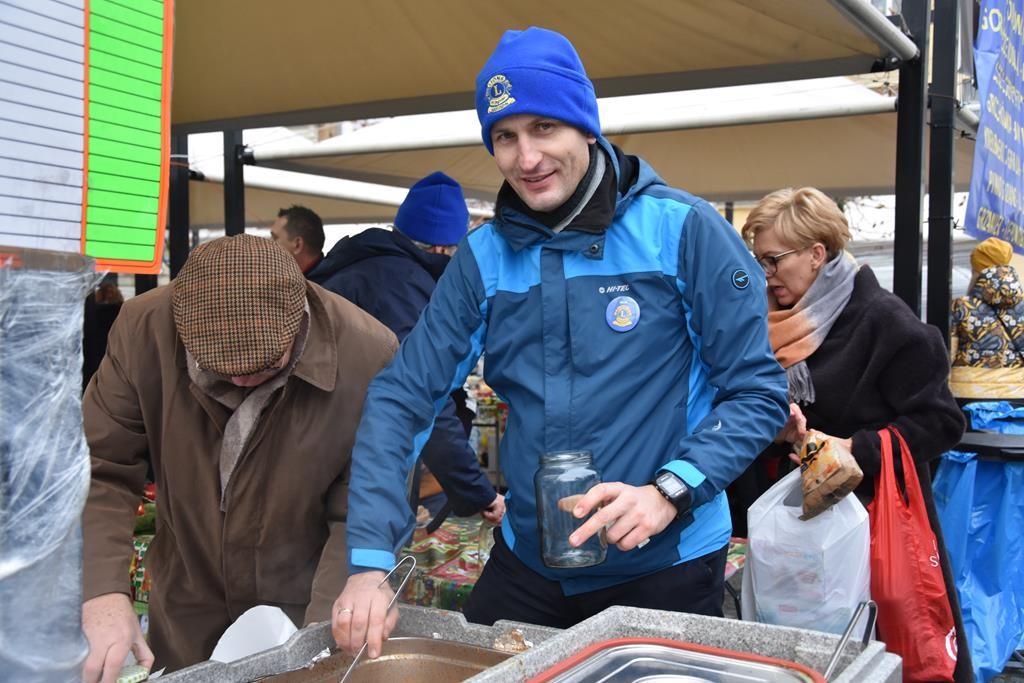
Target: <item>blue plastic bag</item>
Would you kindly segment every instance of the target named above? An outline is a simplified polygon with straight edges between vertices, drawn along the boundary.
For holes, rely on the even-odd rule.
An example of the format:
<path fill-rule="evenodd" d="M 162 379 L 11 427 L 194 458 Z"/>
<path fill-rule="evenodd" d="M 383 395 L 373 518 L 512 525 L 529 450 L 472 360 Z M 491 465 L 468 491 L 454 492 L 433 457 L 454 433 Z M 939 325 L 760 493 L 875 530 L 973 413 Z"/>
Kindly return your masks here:
<path fill-rule="evenodd" d="M 1016 463 L 979 460 L 975 454 L 951 451 L 944 454 L 933 484 L 935 503 L 950 559 L 961 606 L 966 633 L 977 679 L 986 682 L 1001 672 L 1024 636 L 1024 499 L 1024 462 Z"/>
<path fill-rule="evenodd" d="M 1024 435 L 1024 407 L 1017 407 L 1007 401 L 985 401 L 969 403 L 963 406 L 963 411 L 969 415 L 972 430 L 987 430 L 1001 433 Z"/>

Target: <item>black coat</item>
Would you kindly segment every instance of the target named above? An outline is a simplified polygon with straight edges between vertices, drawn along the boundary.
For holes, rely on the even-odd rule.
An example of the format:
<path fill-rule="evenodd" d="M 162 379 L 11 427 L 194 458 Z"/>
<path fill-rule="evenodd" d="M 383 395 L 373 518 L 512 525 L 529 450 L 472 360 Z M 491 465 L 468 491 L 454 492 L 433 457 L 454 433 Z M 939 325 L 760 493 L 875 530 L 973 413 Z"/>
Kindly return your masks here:
<path fill-rule="evenodd" d="M 970 656 L 953 579 L 934 505 L 929 462 L 957 445 L 965 428 L 965 420 L 948 387 L 949 356 L 939 330 L 920 321 L 897 296 L 881 288 L 871 269 L 865 266 L 857 273 L 851 298 L 820 347 L 806 360 L 815 389 L 816 403 L 802 407 L 809 427 L 842 438 L 853 438 L 853 455 L 865 473 L 865 479 L 855 492 L 866 506 L 874 497 L 875 479 L 880 471 L 880 441 L 877 431 L 890 423 L 899 429 L 912 452 L 931 524 L 939 542 L 942 568 L 958 633 L 958 660 L 955 681 L 973 681 Z"/>
<path fill-rule="evenodd" d="M 428 253 L 418 248 L 409 238 L 397 231 L 374 228 L 340 240 L 331 250 L 307 275 L 310 280 L 348 299 L 391 329 L 401 342 L 416 324 L 449 260 L 447 256 Z M 475 455 L 470 448 L 453 400 L 449 399 L 436 419 L 431 435 L 420 455 L 444 489 L 454 512 L 459 515 L 473 514 L 490 504 L 497 494 L 481 470 Z"/>

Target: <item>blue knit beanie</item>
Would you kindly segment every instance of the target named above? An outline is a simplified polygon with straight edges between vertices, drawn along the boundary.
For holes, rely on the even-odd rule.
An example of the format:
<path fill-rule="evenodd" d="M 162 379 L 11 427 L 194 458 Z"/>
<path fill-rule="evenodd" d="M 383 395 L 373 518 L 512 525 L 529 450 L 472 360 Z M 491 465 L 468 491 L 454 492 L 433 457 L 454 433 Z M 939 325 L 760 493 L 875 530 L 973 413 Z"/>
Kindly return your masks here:
<path fill-rule="evenodd" d="M 457 182 L 442 172 L 437 171 L 416 182 L 410 189 L 407 196 L 399 208 L 394 221 L 395 227 L 409 238 L 430 245 L 447 246 L 457 244 L 467 231 L 469 215 L 461 187 Z"/>
<path fill-rule="evenodd" d="M 493 156 L 491 128 L 498 121 L 511 115 L 524 114 L 547 116 L 572 125 L 589 134 L 600 137 L 601 131 L 595 91 L 572 44 L 561 34 L 543 28 L 531 27 L 523 31 L 507 30 L 476 79 L 476 108 L 481 125 L 484 145 Z"/>

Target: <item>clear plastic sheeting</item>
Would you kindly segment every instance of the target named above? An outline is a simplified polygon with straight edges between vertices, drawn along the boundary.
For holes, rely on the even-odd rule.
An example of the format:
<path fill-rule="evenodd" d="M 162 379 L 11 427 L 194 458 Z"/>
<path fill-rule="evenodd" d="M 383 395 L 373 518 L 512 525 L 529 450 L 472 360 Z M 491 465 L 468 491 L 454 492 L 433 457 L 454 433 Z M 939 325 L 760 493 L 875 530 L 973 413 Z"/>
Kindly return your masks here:
<path fill-rule="evenodd" d="M 92 261 L 77 255 L 0 247 L 0 607 L 0 679 L 32 682 L 77 680 L 87 646 L 80 629 L 82 564 L 80 517 L 89 486 L 89 457 L 82 427 L 81 400 L 82 327 L 84 298 L 99 280 Z"/>

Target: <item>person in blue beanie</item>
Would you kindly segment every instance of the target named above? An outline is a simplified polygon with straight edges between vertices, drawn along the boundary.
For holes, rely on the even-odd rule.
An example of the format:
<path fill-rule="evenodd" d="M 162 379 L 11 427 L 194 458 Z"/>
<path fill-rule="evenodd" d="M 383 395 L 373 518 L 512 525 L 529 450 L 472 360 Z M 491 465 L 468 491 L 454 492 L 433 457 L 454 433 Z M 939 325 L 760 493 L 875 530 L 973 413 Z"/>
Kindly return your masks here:
<path fill-rule="evenodd" d="M 602 135 L 594 89 L 570 40 L 552 31 L 535 27 L 505 33 L 476 79 L 476 105 L 483 141 L 505 180 L 498 192 L 494 219 L 464 237 L 423 314 L 390 365 L 372 383 L 354 448 L 348 522 L 349 578 L 333 609 L 332 630 L 339 647 L 354 653 L 366 642 L 370 658 L 378 655 L 398 616 L 387 608 L 390 592 L 379 585 L 412 527 L 401 484 L 441 401 L 485 353 L 485 380 L 510 406 L 499 458 L 508 487 L 506 513 L 488 561 L 463 611 L 469 621 L 486 624 L 505 619 L 565 628 L 616 604 L 721 616 L 724 566 L 731 525 L 725 490 L 787 422 L 786 375 L 774 358 L 767 336 L 767 297 L 760 269 L 736 232 L 707 202 L 666 184 L 649 165 L 611 145 Z M 581 524 L 568 538 L 577 547 L 604 528 L 608 545 L 605 561 L 587 567 L 551 568 L 542 559 L 533 479 L 543 453 L 588 449 L 603 479 L 569 508 Z"/>
<path fill-rule="evenodd" d="M 389 328 L 401 341 L 410 333 L 427 303 L 457 244 L 467 231 L 469 216 L 462 190 L 457 182 L 438 170 L 416 182 L 399 208 L 394 220 L 394 230 L 372 228 L 338 241 L 327 255 L 305 274 L 308 279 L 354 303 Z M 419 500 L 434 516 L 450 510 L 460 517 L 480 513 L 491 522 L 499 523 L 504 513 L 504 500 L 489 482 L 468 442 L 454 399 L 448 398 L 436 419 L 432 433 L 422 448 L 421 460 L 429 469 L 422 475 L 428 485 L 419 487 L 420 477 L 415 477 L 414 489 L 428 494 L 429 498 Z"/>

